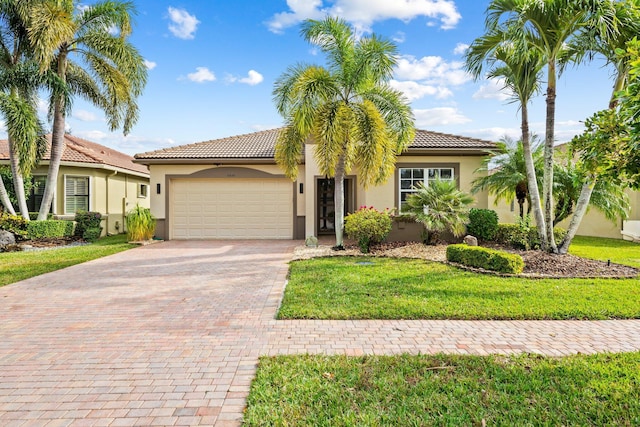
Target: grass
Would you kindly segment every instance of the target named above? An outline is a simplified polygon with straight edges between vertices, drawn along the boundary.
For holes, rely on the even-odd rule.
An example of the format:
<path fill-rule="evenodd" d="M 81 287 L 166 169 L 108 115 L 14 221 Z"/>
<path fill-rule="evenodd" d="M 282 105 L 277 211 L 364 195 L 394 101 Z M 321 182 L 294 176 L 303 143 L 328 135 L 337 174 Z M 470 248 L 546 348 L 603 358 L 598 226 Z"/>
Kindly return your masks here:
<path fill-rule="evenodd" d="M 58 270 L 66 267 L 120 252 L 135 247 L 135 245 L 128 244 L 126 235 L 116 235 L 102 238 L 92 244 L 61 249 L 32 252 L 16 252 L 0 253 L 0 286 L 2 286 L 49 272 Z"/>
<path fill-rule="evenodd" d="M 444 264 L 420 260 L 364 257 L 330 257 L 291 262 L 289 281 L 279 313 L 279 319 L 307 319 L 607 319 L 640 318 L 640 279 L 530 279 L 482 275 L 461 270 Z"/>
<path fill-rule="evenodd" d="M 421 426 L 425 425 L 454 426 L 506 425 L 640 426 L 640 352 L 617 354 L 581 355 L 562 358 L 549 358 L 533 355 L 501 356 L 380 356 L 370 357 L 286 356 L 261 358 L 256 378 L 252 385 L 244 420 L 244 426 Z"/>
<path fill-rule="evenodd" d="M 618 239 L 612 239 L 592 237 L 576 236 L 571 244 L 569 252 L 574 255 L 594 259 L 605 261 L 609 260 L 615 263 L 629 265 L 640 269 L 640 244 Z"/>

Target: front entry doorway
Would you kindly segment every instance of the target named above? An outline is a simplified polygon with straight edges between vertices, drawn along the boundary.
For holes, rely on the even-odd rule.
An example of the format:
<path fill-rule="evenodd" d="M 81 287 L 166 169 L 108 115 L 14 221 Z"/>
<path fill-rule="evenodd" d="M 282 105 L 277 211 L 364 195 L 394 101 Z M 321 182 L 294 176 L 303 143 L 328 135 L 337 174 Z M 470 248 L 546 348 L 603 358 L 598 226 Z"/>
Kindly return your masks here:
<path fill-rule="evenodd" d="M 316 202 L 317 210 L 316 214 L 317 222 L 317 235 L 335 234 L 335 204 L 334 200 L 335 188 L 335 180 L 332 178 L 322 178 L 317 180 L 317 204 Z M 352 186 L 353 180 L 345 177 L 344 182 L 344 215 L 353 211 L 353 201 L 352 197 L 353 191 Z"/>

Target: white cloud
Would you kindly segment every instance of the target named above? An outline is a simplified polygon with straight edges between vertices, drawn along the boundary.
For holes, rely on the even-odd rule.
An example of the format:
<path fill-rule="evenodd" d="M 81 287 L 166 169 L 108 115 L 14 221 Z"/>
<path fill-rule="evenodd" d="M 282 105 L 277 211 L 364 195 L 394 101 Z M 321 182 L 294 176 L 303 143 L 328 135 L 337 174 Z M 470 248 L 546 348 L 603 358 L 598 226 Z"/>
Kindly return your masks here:
<path fill-rule="evenodd" d="M 47 100 L 40 98 L 38 98 L 37 105 L 37 110 L 39 114 L 46 115 L 48 114 L 49 104 Z"/>
<path fill-rule="evenodd" d="M 393 41 L 397 43 L 404 43 L 406 39 L 406 35 L 404 32 L 400 31 L 398 31 L 392 38 Z"/>
<path fill-rule="evenodd" d="M 431 20 L 426 25 L 435 25 L 434 20 L 439 20 L 441 29 L 450 29 L 456 26 L 461 18 L 453 0 L 334 0 L 331 6 L 324 7 L 324 0 L 287 0 L 289 11 L 275 14 L 267 24 L 268 28 L 275 33 L 281 33 L 287 28 L 293 26 L 306 19 L 321 19 L 324 15 L 338 16 L 353 24 L 358 32 L 370 32 L 373 23 L 391 19 L 397 19 L 407 22 L 417 17 L 423 16 Z"/>
<path fill-rule="evenodd" d="M 109 136 L 105 132 L 98 130 L 92 130 L 88 131 L 80 131 L 74 134 L 81 138 L 89 140 L 89 141 L 100 142 Z"/>
<path fill-rule="evenodd" d="M 521 130 L 518 128 L 494 127 L 489 128 L 484 128 L 472 130 L 466 133 L 472 134 L 478 138 L 485 139 L 493 141 L 498 141 L 506 136 L 514 140 L 519 140 L 521 136 Z"/>
<path fill-rule="evenodd" d="M 169 18 L 173 23 L 169 24 L 169 29 L 173 35 L 181 39 L 194 39 L 198 24 L 201 22 L 193 15 L 189 14 L 186 10 L 170 7 L 168 8 Z"/>
<path fill-rule="evenodd" d="M 458 43 L 454 49 L 453 52 L 455 55 L 461 55 L 465 53 L 469 47 L 469 45 L 464 43 Z"/>
<path fill-rule="evenodd" d="M 85 110 L 76 110 L 78 111 L 74 111 L 73 116 L 76 119 L 86 122 L 97 121 L 98 117 L 93 113 Z"/>
<path fill-rule="evenodd" d="M 254 70 L 250 70 L 247 77 L 237 80 L 241 83 L 247 84 L 252 86 L 256 85 L 260 83 L 264 80 L 263 76 L 258 72 Z"/>
<path fill-rule="evenodd" d="M 447 98 L 454 95 L 448 88 L 442 86 L 438 87 L 430 85 L 426 85 L 413 81 L 401 81 L 391 80 L 389 83 L 391 87 L 403 93 L 408 100 L 413 101 L 428 96 L 434 96 L 439 99 Z"/>
<path fill-rule="evenodd" d="M 153 70 L 157 65 L 157 63 L 152 61 L 146 60 L 145 58 L 144 63 L 145 67 L 149 70 Z"/>
<path fill-rule="evenodd" d="M 187 74 L 187 78 L 190 80 L 197 83 L 202 83 L 210 81 L 215 81 L 216 79 L 215 75 L 206 67 L 197 67 L 195 72 Z"/>
<path fill-rule="evenodd" d="M 408 80 L 421 81 L 428 84 L 452 85 L 456 86 L 461 85 L 471 80 L 471 76 L 463 70 L 464 63 L 457 61 L 448 62 L 441 57 L 437 56 L 426 56 L 419 59 L 409 55 L 399 57 L 395 72 L 395 78 L 399 80 Z"/>
<path fill-rule="evenodd" d="M 497 78 L 491 79 L 487 83 L 483 85 L 471 96 L 475 99 L 496 99 L 502 101 L 504 101 L 513 97 L 513 92 L 509 89 L 505 87 L 505 80 L 502 78 Z"/>
<path fill-rule="evenodd" d="M 449 107 L 437 107 L 439 108 L 423 109 L 414 109 L 414 114 L 417 127 L 430 127 L 457 124 L 462 124 L 470 122 L 472 120 L 465 116 L 455 108 Z"/>

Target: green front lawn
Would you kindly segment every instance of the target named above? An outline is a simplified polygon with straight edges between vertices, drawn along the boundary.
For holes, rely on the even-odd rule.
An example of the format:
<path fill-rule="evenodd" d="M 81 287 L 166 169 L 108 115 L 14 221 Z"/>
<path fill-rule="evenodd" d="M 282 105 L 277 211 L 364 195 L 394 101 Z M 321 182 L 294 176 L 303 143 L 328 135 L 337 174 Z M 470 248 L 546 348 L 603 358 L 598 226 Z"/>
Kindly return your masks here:
<path fill-rule="evenodd" d="M 5 285 L 84 262 L 120 252 L 135 247 L 136 245 L 127 244 L 127 235 L 118 235 L 102 238 L 89 245 L 43 251 L 25 252 L 16 252 L 0 253 L 0 287 Z"/>
<path fill-rule="evenodd" d="M 244 420 L 245 426 L 397 426 L 478 426 L 537 425 L 560 426 L 640 426 L 640 352 L 618 354 L 582 355 L 563 358 L 549 358 L 533 355 L 503 356 L 425 356 L 365 357 L 289 356 L 261 359 L 256 377 L 252 385 Z"/>
<path fill-rule="evenodd" d="M 528 279 L 483 275 L 465 271 L 444 264 L 422 260 L 362 257 L 330 257 L 291 262 L 289 281 L 279 313 L 279 319 L 301 318 L 306 319 L 591 319 L 640 318 L 640 279 Z"/>
<path fill-rule="evenodd" d="M 591 237 L 576 236 L 572 242 L 569 251 L 572 254 L 577 256 L 605 261 L 609 260 L 615 263 L 629 265 L 640 269 L 640 244 L 618 239 L 611 239 Z"/>

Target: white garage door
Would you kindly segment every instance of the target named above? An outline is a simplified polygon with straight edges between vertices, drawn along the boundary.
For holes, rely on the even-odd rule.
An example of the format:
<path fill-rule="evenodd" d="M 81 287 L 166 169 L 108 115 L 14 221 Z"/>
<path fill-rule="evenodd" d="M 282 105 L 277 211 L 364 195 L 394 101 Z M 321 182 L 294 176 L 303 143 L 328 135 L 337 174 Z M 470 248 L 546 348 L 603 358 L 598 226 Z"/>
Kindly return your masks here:
<path fill-rule="evenodd" d="M 293 239 L 293 186 L 289 179 L 176 179 L 171 182 L 170 203 L 171 215 L 170 220 L 170 239 Z"/>

